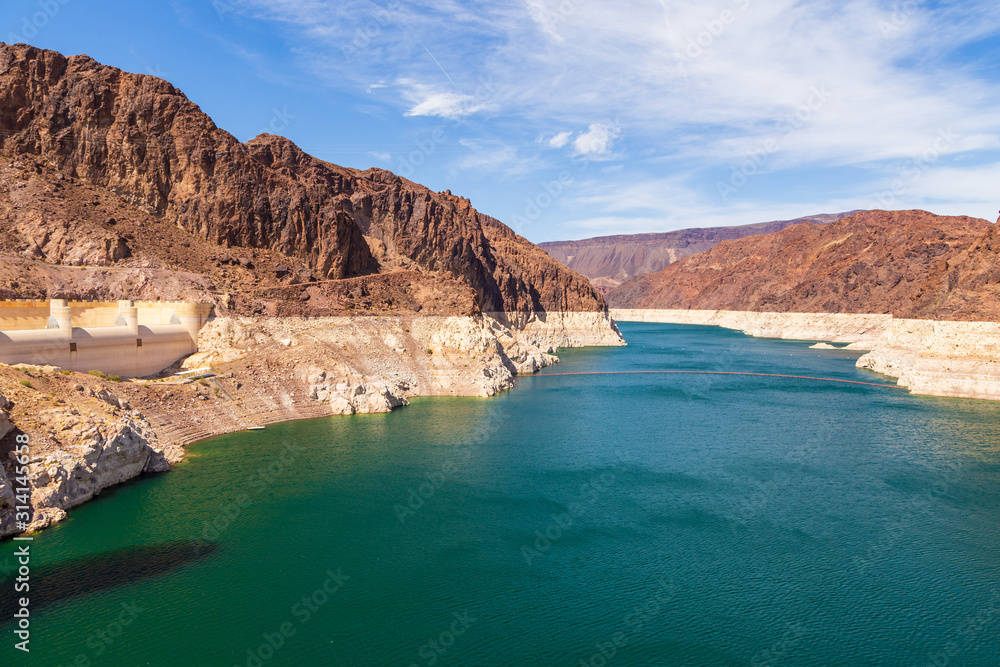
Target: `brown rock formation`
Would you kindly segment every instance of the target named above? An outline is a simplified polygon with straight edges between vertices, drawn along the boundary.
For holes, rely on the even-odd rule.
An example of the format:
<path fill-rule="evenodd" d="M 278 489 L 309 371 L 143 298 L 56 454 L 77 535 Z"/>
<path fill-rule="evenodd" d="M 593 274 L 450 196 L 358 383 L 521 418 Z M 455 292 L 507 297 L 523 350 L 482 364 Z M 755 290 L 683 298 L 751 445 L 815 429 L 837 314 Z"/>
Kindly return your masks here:
<path fill-rule="evenodd" d="M 1000 321 L 1000 227 L 992 224 L 985 233 L 968 248 L 945 261 L 941 261 L 936 264 L 915 299 L 912 312 L 931 319 Z"/>
<path fill-rule="evenodd" d="M 923 211 L 868 211 L 827 225 L 799 224 L 773 234 L 723 242 L 712 249 L 672 265 L 657 273 L 632 278 L 608 295 L 611 305 L 622 308 L 712 309 L 773 312 L 885 313 L 908 318 L 988 320 L 1000 316 L 1000 297 L 997 228 L 984 220 L 966 217 L 942 217 Z"/>
<path fill-rule="evenodd" d="M 576 241 L 543 242 L 540 247 L 560 262 L 589 278 L 596 289 L 604 294 L 633 276 L 658 272 L 670 264 L 713 247 L 721 241 L 777 232 L 789 226 L 805 222 L 825 224 L 859 212 L 853 211 L 848 213 L 824 214 L 795 219 L 729 227 L 699 228 L 660 233 L 606 236 Z"/>
<path fill-rule="evenodd" d="M 120 266 L 131 258 L 164 270 L 181 270 L 205 276 L 203 289 L 241 287 L 234 276 L 243 270 L 247 284 L 293 284 L 391 274 L 404 270 L 418 273 L 445 287 L 444 294 L 472 292 L 473 301 L 460 310 L 505 311 L 526 314 L 543 310 L 604 311 L 607 306 L 588 284 L 501 224 L 477 213 L 466 199 L 432 191 L 380 169 L 361 171 L 339 167 L 307 155 L 287 139 L 263 134 L 244 145 L 219 127 L 175 87 L 155 77 L 126 73 L 83 56 L 70 57 L 24 45 L 0 45 L 0 155 L 10 158 L 11 180 L 42 180 L 46 201 L 7 193 L 4 249 L 16 250 L 21 256 L 64 264 Z M 318 307 L 348 307 L 337 300 L 324 301 L 316 289 L 296 288 L 274 298 L 296 301 L 299 312 L 312 309 L 299 302 L 314 299 Z M 151 238 L 142 249 L 138 228 L 170 242 L 181 241 L 194 251 L 171 252 Z M 94 197 L 93 209 L 79 217 L 82 195 Z M 387 296 L 388 306 L 406 298 Z"/>

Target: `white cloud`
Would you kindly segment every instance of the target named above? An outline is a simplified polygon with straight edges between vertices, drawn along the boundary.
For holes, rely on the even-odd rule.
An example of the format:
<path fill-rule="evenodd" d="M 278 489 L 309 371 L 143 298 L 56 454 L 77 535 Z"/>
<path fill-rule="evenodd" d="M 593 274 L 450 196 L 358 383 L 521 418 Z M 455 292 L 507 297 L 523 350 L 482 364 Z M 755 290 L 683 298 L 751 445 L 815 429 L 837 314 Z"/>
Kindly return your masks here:
<path fill-rule="evenodd" d="M 429 93 L 421 99 L 404 114 L 410 116 L 436 116 L 444 118 L 459 118 L 474 112 L 476 108 L 468 106 L 471 98 L 459 94 L 449 93 Z"/>
<path fill-rule="evenodd" d="M 370 156 L 381 162 L 390 162 L 392 157 L 391 153 L 380 151 L 376 151 L 372 152 L 368 152 Z"/>
<path fill-rule="evenodd" d="M 405 116 L 432 116 L 450 119 L 456 119 L 471 115 L 488 108 L 488 104 L 478 100 L 473 96 L 454 92 L 442 91 L 431 86 L 403 78 L 399 83 L 404 89 L 404 95 L 409 101 L 412 106 L 405 112 Z"/>
<path fill-rule="evenodd" d="M 574 150 L 576 155 L 583 156 L 595 160 L 601 160 L 610 158 L 615 140 L 621 136 L 621 129 L 615 125 L 604 123 L 595 123 L 590 125 L 587 132 L 579 134 L 573 141 Z"/>
<path fill-rule="evenodd" d="M 572 132 L 564 131 L 556 134 L 545 142 L 550 148 L 554 148 L 556 149 L 564 147 L 569 141 L 572 136 Z"/>
<path fill-rule="evenodd" d="M 506 103 L 545 118 L 554 114 L 575 119 L 596 113 L 617 118 L 631 136 L 677 136 L 668 140 L 686 153 L 717 161 L 737 161 L 761 140 L 777 133 L 783 138 L 780 154 L 788 164 L 834 160 L 844 165 L 905 156 L 913 145 L 942 126 L 962 122 L 965 132 L 990 135 L 1000 123 L 993 112 L 998 97 L 994 87 L 941 60 L 947 51 L 998 29 L 1000 10 L 985 3 L 963 3 L 938 14 L 923 6 L 901 20 L 875 0 L 849 2 L 778 0 L 767 3 L 701 3 L 662 0 L 657 8 L 645 3 L 621 3 L 587 2 L 560 27 L 566 44 L 528 43 L 532 36 L 514 37 L 501 55 L 527 84 L 512 91 Z M 902 22 L 900 36 L 884 37 L 879 25 L 886 18 Z M 787 137 L 781 133 L 786 118 L 805 117 Z M 817 105 L 811 91 L 826 87 L 826 100 Z M 582 63 L 567 69 L 565 62 Z M 970 31 L 962 36 L 956 26 Z"/>

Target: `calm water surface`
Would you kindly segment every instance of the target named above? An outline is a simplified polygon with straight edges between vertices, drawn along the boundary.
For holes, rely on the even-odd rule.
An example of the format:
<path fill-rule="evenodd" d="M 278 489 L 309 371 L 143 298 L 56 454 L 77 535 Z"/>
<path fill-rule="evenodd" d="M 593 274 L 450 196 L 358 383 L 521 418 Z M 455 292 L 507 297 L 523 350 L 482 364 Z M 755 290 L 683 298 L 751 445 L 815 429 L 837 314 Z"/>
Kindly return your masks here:
<path fill-rule="evenodd" d="M 1000 657 L 1000 403 L 914 397 L 898 389 L 743 376 L 632 375 L 544 377 L 570 371 L 686 369 L 783 373 L 879 382 L 886 379 L 854 368 L 855 352 L 808 350 L 808 343 L 754 339 L 716 328 L 625 323 L 629 348 L 566 351 L 563 362 L 494 399 L 422 399 L 390 415 L 343 417 L 270 426 L 265 432 L 226 435 L 190 447 L 191 458 L 172 472 L 110 490 L 34 540 L 32 564 L 36 587 L 31 656 L 12 651 L 11 625 L 4 625 L 0 665 L 473 665 L 950 665 L 997 666 Z M 9 563 L 15 544 L 0 544 L 0 566 Z"/>

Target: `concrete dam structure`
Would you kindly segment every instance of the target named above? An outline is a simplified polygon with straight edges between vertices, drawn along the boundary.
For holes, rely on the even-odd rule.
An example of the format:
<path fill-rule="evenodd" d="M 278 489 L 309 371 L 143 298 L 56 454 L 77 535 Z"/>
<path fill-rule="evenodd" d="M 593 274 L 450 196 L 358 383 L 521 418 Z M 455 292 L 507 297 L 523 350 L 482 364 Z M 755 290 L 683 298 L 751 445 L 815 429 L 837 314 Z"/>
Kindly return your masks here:
<path fill-rule="evenodd" d="M 93 302 L 53 299 L 49 301 L 0 301 L 0 363 L 17 364 L 50 365 L 81 372 L 97 371 L 125 377 L 140 377 L 157 373 L 181 358 L 197 351 L 198 332 L 211 312 L 210 304 L 182 302 Z"/>

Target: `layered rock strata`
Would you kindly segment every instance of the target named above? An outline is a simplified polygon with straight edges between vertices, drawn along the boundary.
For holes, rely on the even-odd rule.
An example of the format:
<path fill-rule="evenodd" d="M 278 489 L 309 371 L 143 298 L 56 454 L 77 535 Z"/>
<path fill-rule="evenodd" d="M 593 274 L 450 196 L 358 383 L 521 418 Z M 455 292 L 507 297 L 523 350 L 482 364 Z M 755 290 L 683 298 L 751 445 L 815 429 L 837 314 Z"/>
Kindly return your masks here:
<path fill-rule="evenodd" d="M 217 318 L 200 331 L 199 353 L 187 360 L 187 368 L 213 366 L 216 377 L 185 385 L 171 378 L 113 383 L 106 379 L 47 367 L 0 367 L 0 392 L 9 397 L 12 430 L 0 446 L 0 534 L 11 532 L 11 438 L 19 432 L 29 435 L 34 447 L 31 467 L 35 527 L 48 524 L 108 486 L 181 458 L 179 446 L 212 435 L 291 419 L 387 411 L 406 404 L 409 397 L 443 395 L 489 396 L 512 386 L 516 373 L 533 372 L 557 360 L 553 353 L 561 346 L 623 344 L 602 299 L 585 280 L 498 221 L 475 210 L 468 199 L 430 190 L 384 170 L 343 168 L 308 155 L 286 138 L 264 134 L 244 144 L 225 132 L 169 82 L 101 65 L 85 55 L 69 57 L 25 45 L 0 45 L 0 296 L 11 298 L 137 299 L 202 301 L 211 305 Z"/>
<path fill-rule="evenodd" d="M 1000 324 L 993 322 L 966 322 L 895 319 L 868 352 L 857 361 L 858 366 L 886 375 L 898 378 L 898 384 L 908 388 L 913 394 L 995 400 L 1000 400 Z"/>

